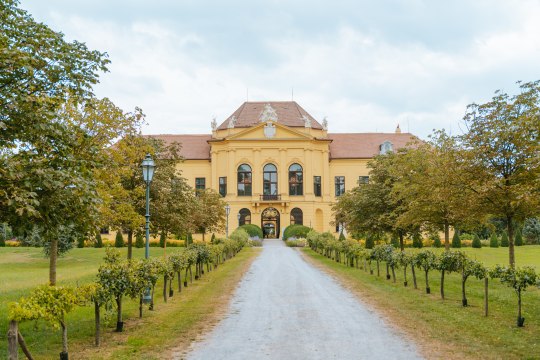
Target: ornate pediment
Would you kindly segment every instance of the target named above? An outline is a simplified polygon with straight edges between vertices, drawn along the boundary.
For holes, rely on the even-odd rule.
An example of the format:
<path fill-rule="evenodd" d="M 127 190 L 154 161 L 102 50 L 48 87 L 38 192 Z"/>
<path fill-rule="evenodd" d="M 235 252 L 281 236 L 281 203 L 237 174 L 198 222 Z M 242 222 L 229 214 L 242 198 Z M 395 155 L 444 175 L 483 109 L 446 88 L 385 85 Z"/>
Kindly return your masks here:
<path fill-rule="evenodd" d="M 278 117 L 276 111 L 270 104 L 266 104 L 263 109 L 259 117 L 259 121 L 262 122 L 266 122 L 271 121 L 276 122 L 278 121 Z"/>

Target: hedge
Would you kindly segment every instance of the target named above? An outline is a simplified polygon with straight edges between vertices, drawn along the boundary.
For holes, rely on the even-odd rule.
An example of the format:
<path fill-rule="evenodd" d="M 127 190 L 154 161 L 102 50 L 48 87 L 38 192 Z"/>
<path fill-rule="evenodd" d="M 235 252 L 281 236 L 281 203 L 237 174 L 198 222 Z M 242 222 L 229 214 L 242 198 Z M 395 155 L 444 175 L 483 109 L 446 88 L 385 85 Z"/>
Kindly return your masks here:
<path fill-rule="evenodd" d="M 283 236 L 283 240 L 288 240 L 288 239 L 293 237 L 298 238 L 306 238 L 308 233 L 311 229 L 309 227 L 297 224 L 295 224 L 287 227 L 284 231 Z"/>
<path fill-rule="evenodd" d="M 241 226 L 237 229 L 242 229 L 246 231 L 249 235 L 252 238 L 257 237 L 260 239 L 262 239 L 264 237 L 262 229 L 258 226 L 254 224 L 245 224 Z"/>

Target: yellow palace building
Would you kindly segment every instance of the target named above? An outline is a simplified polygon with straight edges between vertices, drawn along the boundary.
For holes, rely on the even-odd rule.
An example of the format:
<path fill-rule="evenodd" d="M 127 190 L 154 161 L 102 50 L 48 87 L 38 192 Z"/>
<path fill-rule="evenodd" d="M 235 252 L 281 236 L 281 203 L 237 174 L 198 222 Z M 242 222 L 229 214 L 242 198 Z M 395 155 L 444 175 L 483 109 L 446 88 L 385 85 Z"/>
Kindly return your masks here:
<path fill-rule="evenodd" d="M 394 133 L 329 133 L 326 118 L 319 122 L 294 101 L 281 102 L 245 102 L 219 126 L 214 119 L 212 123 L 212 134 L 196 135 L 151 135 L 167 142 L 177 141 L 182 144 L 182 151 L 185 161 L 179 165 L 183 175 L 195 189 L 212 189 L 220 193 L 226 203 L 230 205 L 229 227 L 233 229 L 248 222 L 260 226 L 267 237 L 280 237 L 284 228 L 292 224 L 302 224 L 318 231 L 339 232 L 338 226 L 331 225 L 333 220 L 331 206 L 340 195 L 356 186 L 359 182 L 368 181 L 367 162 L 376 155 L 402 147 L 411 140 L 412 134 L 401 133 L 398 125 Z"/>

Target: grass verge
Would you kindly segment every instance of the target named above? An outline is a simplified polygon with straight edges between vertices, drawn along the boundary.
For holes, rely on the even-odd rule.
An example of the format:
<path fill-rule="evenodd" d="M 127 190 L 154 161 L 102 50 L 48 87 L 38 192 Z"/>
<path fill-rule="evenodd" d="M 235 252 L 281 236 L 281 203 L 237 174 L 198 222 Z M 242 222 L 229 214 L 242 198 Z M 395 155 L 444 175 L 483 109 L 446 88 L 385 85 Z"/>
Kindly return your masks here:
<path fill-rule="evenodd" d="M 446 301 L 441 300 L 439 295 L 440 275 L 437 271 L 430 272 L 430 284 L 433 294 L 427 295 L 423 290 L 425 286 L 422 274 L 417 270 L 418 290 L 412 288 L 412 277 L 408 273 L 409 288 L 403 287 L 403 275 L 401 270 L 397 270 L 398 277 L 396 285 L 385 278 L 385 265 L 381 265 L 381 277 L 337 263 L 305 247 L 302 251 L 310 261 L 329 273 L 359 297 L 365 303 L 374 308 L 418 345 L 421 352 L 426 358 L 463 359 L 540 359 L 540 290 L 532 289 L 524 294 L 524 310 L 526 321 L 524 328 L 516 328 L 517 306 L 517 298 L 513 290 L 495 281 L 490 281 L 489 289 L 490 313 L 488 317 L 483 317 L 483 283 L 474 279 L 468 279 L 467 292 L 470 306 L 465 308 L 461 306 L 461 282 L 457 274 L 446 275 L 445 280 Z"/>
<path fill-rule="evenodd" d="M 236 285 L 261 249 L 245 248 L 234 258 L 221 265 L 214 271 L 208 272 L 199 280 L 192 283 L 179 294 L 175 283 L 174 296 L 164 303 L 161 294 L 162 283 L 158 282 L 156 289 L 155 311 L 144 310 L 143 319 L 138 318 L 138 305 L 136 301 L 125 299 L 124 308 L 125 331 L 121 333 L 113 333 L 115 321 L 114 311 L 104 323 L 102 330 L 102 345 L 99 349 L 93 346 L 94 317 L 92 306 L 76 308 L 67 318 L 70 357 L 81 359 L 159 359 L 164 357 L 164 353 L 174 348 L 180 352 L 186 348 L 193 339 L 220 318 Z M 47 273 L 46 263 L 38 249 L 17 249 L 17 251 L 3 251 L 0 266 L 8 275 L 3 281 L 2 293 L 0 293 L 0 330 L 4 335 L 7 330 L 6 310 L 8 301 L 15 301 L 21 296 L 27 295 L 34 286 L 43 283 Z M 93 280 L 104 253 L 104 249 L 75 249 L 60 261 L 59 269 L 64 268 L 61 284 L 87 283 Z M 34 357 L 40 359 L 58 359 L 61 348 L 61 331 L 49 329 L 42 321 L 21 324 L 21 331 Z M 0 348 L 0 357 L 6 358 L 7 341 L 3 339 Z M 143 256 L 139 253 L 138 248 L 135 257 Z"/>

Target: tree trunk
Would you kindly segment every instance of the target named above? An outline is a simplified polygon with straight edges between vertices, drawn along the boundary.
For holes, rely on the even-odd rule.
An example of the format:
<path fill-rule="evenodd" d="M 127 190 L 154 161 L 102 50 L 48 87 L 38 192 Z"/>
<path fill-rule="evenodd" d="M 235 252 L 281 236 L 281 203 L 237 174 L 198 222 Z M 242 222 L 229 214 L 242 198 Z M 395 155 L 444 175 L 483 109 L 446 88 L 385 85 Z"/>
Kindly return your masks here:
<path fill-rule="evenodd" d="M 403 253 L 404 249 L 404 236 L 402 231 L 400 231 L 399 234 L 400 249 Z"/>
<path fill-rule="evenodd" d="M 8 360 L 17 360 L 18 358 L 18 324 L 15 320 L 11 320 L 9 325 L 9 329 L 7 334 L 8 344 Z"/>
<path fill-rule="evenodd" d="M 406 287 L 408 286 L 407 275 L 407 266 L 405 266 L 403 267 L 404 273 L 404 286 Z"/>
<path fill-rule="evenodd" d="M 444 284 L 445 270 L 442 270 L 441 273 L 441 278 L 440 291 L 442 300 L 446 299 L 445 298 L 444 289 Z M 426 283 L 427 285 L 427 282 Z"/>
<path fill-rule="evenodd" d="M 132 249 L 133 231 L 130 229 L 127 234 L 127 244 L 128 250 L 127 255 L 127 259 L 130 260 L 132 259 Z"/>
<path fill-rule="evenodd" d="M 203 231 L 202 234 L 202 241 L 205 242 L 205 231 Z"/>
<path fill-rule="evenodd" d="M 484 279 L 484 314 L 486 318 L 488 315 L 488 285 L 489 281 L 487 275 Z"/>
<path fill-rule="evenodd" d="M 61 320 L 60 323 L 62 330 L 62 351 L 64 354 L 68 354 L 68 346 L 67 331 L 67 327 L 64 320 Z"/>
<path fill-rule="evenodd" d="M 445 250 L 449 250 L 450 248 L 449 230 L 449 223 L 446 221 L 445 220 L 444 227 L 444 235 L 445 237 L 444 242 L 445 246 Z"/>
<path fill-rule="evenodd" d="M 515 268 L 515 261 L 514 234 L 513 217 L 511 216 L 507 216 L 507 226 L 509 242 L 509 262 L 511 269 Z"/>
<path fill-rule="evenodd" d="M 123 331 L 122 312 L 122 297 L 121 295 L 116 298 L 117 308 L 117 323 L 116 332 L 121 332 Z"/>
<path fill-rule="evenodd" d="M 154 310 L 154 298 L 155 288 L 155 284 L 152 285 L 151 299 L 150 306 L 149 305 L 149 310 Z"/>
<path fill-rule="evenodd" d="M 464 276 L 462 272 L 462 306 L 466 307 L 467 305 L 468 307 L 468 301 L 467 301 L 465 289 L 466 289 L 465 284 L 466 286 L 467 277 Z"/>
<path fill-rule="evenodd" d="M 51 242 L 50 247 L 50 252 L 49 257 L 50 255 L 49 276 L 49 282 L 51 286 L 56 286 L 56 270 L 57 266 L 58 248 L 58 238 L 54 236 L 53 237 L 50 241 Z"/>
<path fill-rule="evenodd" d="M 164 302 L 166 303 L 167 301 L 167 280 L 168 278 L 165 274 L 164 278 L 163 293 Z"/>
<path fill-rule="evenodd" d="M 390 273 L 390 267 L 388 263 L 386 263 L 386 279 L 389 280 L 391 278 Z"/>
<path fill-rule="evenodd" d="M 100 346 L 100 306 L 97 301 L 94 301 L 95 319 L 95 344 L 96 346 Z"/>
<path fill-rule="evenodd" d="M 518 311 L 517 326 L 519 327 L 523 327 L 524 325 L 524 320 L 525 320 L 522 316 L 522 303 L 521 294 L 521 290 L 519 290 L 518 292 L 517 290 L 518 298 Z"/>
<path fill-rule="evenodd" d="M 178 290 L 180 293 L 182 289 L 181 282 L 181 271 L 178 271 L 177 274 L 178 286 Z"/>
<path fill-rule="evenodd" d="M 417 289 L 417 281 L 415 272 L 415 268 L 412 264 L 411 267 L 411 273 L 412 273 L 414 289 Z"/>
<path fill-rule="evenodd" d="M 429 294 L 430 294 L 430 289 L 428 281 L 428 272 L 430 271 L 426 270 L 425 271 L 425 277 L 426 289 L 426 293 Z"/>
<path fill-rule="evenodd" d="M 377 266 L 377 276 L 380 276 L 380 273 L 379 260 L 376 260 Z"/>
<path fill-rule="evenodd" d="M 393 283 L 397 283 L 396 282 L 395 267 L 393 266 L 391 266 L 392 273 Z"/>
<path fill-rule="evenodd" d="M 18 330 L 17 334 L 18 342 L 21 349 L 27 358 L 28 360 L 32 360 L 34 359 L 29 351 L 23 336 L 22 335 Z"/>
<path fill-rule="evenodd" d="M 139 318 L 142 318 L 143 314 L 143 297 L 142 293 L 139 297 Z"/>

